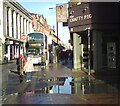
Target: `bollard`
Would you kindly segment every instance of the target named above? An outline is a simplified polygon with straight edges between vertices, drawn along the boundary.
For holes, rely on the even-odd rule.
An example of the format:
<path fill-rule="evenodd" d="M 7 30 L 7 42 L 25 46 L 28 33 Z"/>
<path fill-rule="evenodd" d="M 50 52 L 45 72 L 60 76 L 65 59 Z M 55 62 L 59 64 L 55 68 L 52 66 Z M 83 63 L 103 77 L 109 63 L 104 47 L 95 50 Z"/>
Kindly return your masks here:
<path fill-rule="evenodd" d="M 17 69 L 17 73 L 20 74 L 20 61 L 18 57 L 16 61 Z"/>

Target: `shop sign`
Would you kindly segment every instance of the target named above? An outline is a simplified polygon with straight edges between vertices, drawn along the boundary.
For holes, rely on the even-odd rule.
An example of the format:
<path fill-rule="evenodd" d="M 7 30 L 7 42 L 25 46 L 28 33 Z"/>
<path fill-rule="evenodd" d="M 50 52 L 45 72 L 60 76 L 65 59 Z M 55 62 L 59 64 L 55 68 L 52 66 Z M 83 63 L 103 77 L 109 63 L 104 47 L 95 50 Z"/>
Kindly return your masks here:
<path fill-rule="evenodd" d="M 78 26 L 82 25 L 91 24 L 92 23 L 93 15 L 93 14 L 88 11 L 87 10 L 85 14 L 81 12 L 83 11 L 81 10 L 80 12 L 76 11 L 76 13 L 74 10 L 73 15 L 72 13 L 69 17 L 69 22 L 68 23 L 69 27 Z"/>
<path fill-rule="evenodd" d="M 92 18 L 92 15 L 90 14 L 85 14 L 87 15 L 81 15 L 76 17 L 72 16 L 74 17 L 70 18 L 70 22 L 75 22 L 83 20 L 87 20 Z"/>
<path fill-rule="evenodd" d="M 80 5 L 76 5 L 69 8 L 69 15 L 68 26 L 71 28 L 75 27 L 74 28 L 74 29 L 78 27 L 79 26 L 83 27 L 83 31 L 84 29 L 84 27 L 88 25 L 91 25 L 92 27 L 93 29 L 93 27 L 97 29 L 98 27 L 102 29 L 110 27 L 110 23 L 113 27 L 114 24 L 116 26 L 112 28 L 117 28 L 115 27 L 120 25 L 118 25 L 119 23 L 119 14 L 118 16 L 119 10 L 119 5 L 118 3 L 114 3 L 100 2 L 102 3 L 94 2 L 89 2 L 87 3 L 81 3 Z"/>
<path fill-rule="evenodd" d="M 56 21 L 59 22 L 66 22 L 67 20 L 67 4 L 66 3 L 62 5 L 57 5 L 56 8 Z"/>

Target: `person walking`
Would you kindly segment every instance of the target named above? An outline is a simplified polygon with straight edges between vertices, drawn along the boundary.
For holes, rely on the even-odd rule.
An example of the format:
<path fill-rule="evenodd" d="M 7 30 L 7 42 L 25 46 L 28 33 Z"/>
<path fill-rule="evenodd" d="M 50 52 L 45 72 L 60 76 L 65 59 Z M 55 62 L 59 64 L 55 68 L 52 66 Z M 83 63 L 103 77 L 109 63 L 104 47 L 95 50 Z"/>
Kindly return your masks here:
<path fill-rule="evenodd" d="M 31 81 L 32 77 L 32 71 L 34 71 L 34 67 L 32 61 L 31 63 L 31 58 L 29 57 L 27 57 L 27 61 L 24 66 L 24 68 L 26 75 L 26 82 L 27 82 Z"/>
<path fill-rule="evenodd" d="M 41 66 L 45 68 L 46 64 L 45 60 L 46 61 L 45 55 L 42 51 L 41 58 Z"/>
<path fill-rule="evenodd" d="M 19 76 L 20 84 L 23 80 L 23 76 L 25 75 L 25 73 L 24 69 L 23 69 L 26 62 L 27 62 L 27 58 L 24 57 L 23 54 L 20 54 L 18 58 L 16 59 L 17 71 Z"/>

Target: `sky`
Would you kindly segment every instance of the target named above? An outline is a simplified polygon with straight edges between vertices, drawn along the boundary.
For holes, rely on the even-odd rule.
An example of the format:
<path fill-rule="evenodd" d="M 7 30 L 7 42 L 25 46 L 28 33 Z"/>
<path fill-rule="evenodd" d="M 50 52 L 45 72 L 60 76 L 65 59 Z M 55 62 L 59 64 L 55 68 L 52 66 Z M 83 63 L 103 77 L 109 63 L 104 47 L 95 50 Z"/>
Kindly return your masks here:
<path fill-rule="evenodd" d="M 23 6 L 27 11 L 31 13 L 41 14 L 45 17 L 43 18 L 46 18 L 48 25 L 53 26 L 54 24 L 55 28 L 55 32 L 56 30 L 56 8 L 55 10 L 56 4 L 59 4 L 68 3 L 69 0 L 16 0 L 19 4 Z M 61 40 L 62 41 L 65 43 L 68 42 L 68 41 L 70 38 L 69 30 L 68 27 L 63 27 L 61 22 L 59 23 L 58 24 L 58 36 Z M 49 8 L 53 8 L 54 9 L 49 9 Z"/>

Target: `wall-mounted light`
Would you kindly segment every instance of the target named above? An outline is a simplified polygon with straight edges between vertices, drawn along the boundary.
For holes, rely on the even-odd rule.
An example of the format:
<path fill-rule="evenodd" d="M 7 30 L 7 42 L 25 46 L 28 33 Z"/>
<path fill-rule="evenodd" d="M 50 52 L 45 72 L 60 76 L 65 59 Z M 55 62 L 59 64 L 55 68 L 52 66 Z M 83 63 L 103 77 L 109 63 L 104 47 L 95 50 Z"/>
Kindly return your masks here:
<path fill-rule="evenodd" d="M 72 15 L 74 12 L 72 9 L 69 14 Z"/>
<path fill-rule="evenodd" d="M 84 13 L 88 8 L 89 7 L 85 7 L 82 11 Z"/>
<path fill-rule="evenodd" d="M 75 17 L 73 15 L 74 11 L 72 9 L 69 14 L 70 18 L 71 18 Z"/>

